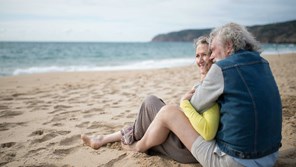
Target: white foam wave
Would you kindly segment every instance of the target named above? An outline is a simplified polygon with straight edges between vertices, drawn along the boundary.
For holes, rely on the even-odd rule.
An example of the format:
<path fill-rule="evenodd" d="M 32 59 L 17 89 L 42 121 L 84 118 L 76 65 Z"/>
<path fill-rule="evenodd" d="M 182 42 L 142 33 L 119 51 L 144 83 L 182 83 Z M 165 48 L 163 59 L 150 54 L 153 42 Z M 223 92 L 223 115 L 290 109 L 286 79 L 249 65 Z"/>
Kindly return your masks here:
<path fill-rule="evenodd" d="M 263 45 L 263 50 L 262 54 L 265 55 L 269 55 L 271 54 L 276 55 L 292 53 L 296 53 L 296 45 L 294 44 L 267 44 Z"/>
<path fill-rule="evenodd" d="M 125 64 L 126 65 L 110 66 L 52 66 L 38 67 L 34 67 L 19 69 L 14 70 L 13 75 L 28 74 L 40 73 L 55 72 L 73 72 L 94 71 L 109 71 L 130 70 L 151 69 L 175 67 L 182 66 L 193 64 L 194 60 L 195 59 L 189 58 L 186 59 L 173 59 L 153 60 L 148 60 L 140 62 Z"/>
<path fill-rule="evenodd" d="M 262 52 L 262 55 L 278 55 L 285 54 L 296 53 L 296 50 L 290 50 L 286 49 L 285 51 L 284 49 L 279 51 L 277 50 L 267 50 Z"/>

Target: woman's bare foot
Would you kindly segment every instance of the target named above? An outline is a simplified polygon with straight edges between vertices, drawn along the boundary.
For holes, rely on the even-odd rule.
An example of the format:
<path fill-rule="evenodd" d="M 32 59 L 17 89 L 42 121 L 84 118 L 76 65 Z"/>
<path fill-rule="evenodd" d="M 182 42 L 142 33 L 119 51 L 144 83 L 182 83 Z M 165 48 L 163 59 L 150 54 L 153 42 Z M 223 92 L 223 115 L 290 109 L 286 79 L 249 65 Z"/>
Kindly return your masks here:
<path fill-rule="evenodd" d="M 102 141 L 104 137 L 105 136 L 97 136 L 99 137 L 95 136 L 89 137 L 87 135 L 83 134 L 82 133 L 81 138 L 84 144 L 94 149 L 99 149 L 102 145 L 103 147 L 104 143 Z"/>
<path fill-rule="evenodd" d="M 145 150 L 141 150 L 138 146 L 139 143 L 137 142 L 132 143 L 134 144 L 128 145 L 127 145 L 121 142 L 121 145 L 124 150 L 138 152 L 145 152 Z"/>

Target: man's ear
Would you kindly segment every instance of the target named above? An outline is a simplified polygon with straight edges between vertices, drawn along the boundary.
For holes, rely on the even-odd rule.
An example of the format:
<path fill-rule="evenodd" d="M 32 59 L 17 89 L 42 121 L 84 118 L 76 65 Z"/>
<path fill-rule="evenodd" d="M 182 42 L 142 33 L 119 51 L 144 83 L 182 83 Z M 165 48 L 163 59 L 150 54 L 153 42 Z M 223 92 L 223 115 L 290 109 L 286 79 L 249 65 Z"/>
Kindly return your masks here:
<path fill-rule="evenodd" d="M 225 47 L 225 49 L 226 55 L 230 55 L 233 51 L 233 43 L 231 41 L 227 41 Z"/>

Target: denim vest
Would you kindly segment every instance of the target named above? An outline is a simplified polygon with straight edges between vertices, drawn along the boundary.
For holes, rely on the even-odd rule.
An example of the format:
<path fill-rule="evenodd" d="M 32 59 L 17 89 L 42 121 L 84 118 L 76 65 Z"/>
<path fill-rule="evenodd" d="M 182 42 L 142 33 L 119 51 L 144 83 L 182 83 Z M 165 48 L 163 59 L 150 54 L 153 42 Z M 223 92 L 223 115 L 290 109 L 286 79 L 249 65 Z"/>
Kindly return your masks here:
<path fill-rule="evenodd" d="M 226 153 L 234 157 L 246 159 L 253 159 L 265 156 L 275 152 L 281 147 L 282 107 L 279 91 L 267 61 L 260 56 L 259 53 L 255 52 L 241 50 L 227 58 L 216 63 L 222 70 L 224 81 L 224 91 L 217 101 L 221 108 L 221 118 L 216 138 L 216 141 L 220 149 Z"/>

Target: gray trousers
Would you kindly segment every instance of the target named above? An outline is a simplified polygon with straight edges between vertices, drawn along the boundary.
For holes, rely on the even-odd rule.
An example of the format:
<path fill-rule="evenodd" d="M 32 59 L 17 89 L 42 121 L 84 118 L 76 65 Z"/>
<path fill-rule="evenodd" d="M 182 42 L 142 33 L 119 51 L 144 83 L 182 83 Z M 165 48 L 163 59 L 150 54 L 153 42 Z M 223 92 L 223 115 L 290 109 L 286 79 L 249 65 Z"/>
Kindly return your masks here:
<path fill-rule="evenodd" d="M 183 163 L 196 163 L 197 161 L 191 153 L 173 132 L 170 132 L 165 142 L 148 150 L 148 154 L 155 154 L 159 153 L 177 161 Z M 141 107 L 134 124 L 134 137 L 136 141 L 141 139 L 144 135 L 151 122 L 152 122 L 158 112 L 165 104 L 162 100 L 155 96 L 148 96 L 144 101 L 141 106 Z"/>

